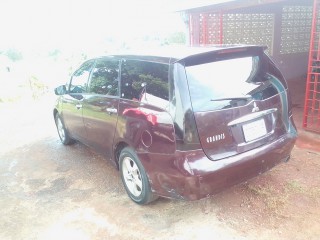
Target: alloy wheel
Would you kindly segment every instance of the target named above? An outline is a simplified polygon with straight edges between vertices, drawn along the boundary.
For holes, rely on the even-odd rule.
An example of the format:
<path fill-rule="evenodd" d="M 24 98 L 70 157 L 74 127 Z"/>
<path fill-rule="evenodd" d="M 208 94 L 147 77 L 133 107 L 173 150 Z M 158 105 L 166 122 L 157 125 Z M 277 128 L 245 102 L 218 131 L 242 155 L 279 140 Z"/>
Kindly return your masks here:
<path fill-rule="evenodd" d="M 122 171 L 125 183 L 127 187 L 131 194 L 132 194 L 136 197 L 140 196 L 142 192 L 143 183 L 139 169 L 136 163 L 130 157 L 126 157 L 123 159 L 122 166 Z"/>
<path fill-rule="evenodd" d="M 58 133 L 61 139 L 61 141 L 64 141 L 65 139 L 65 132 L 64 127 L 59 117 L 57 119 L 57 127 Z"/>

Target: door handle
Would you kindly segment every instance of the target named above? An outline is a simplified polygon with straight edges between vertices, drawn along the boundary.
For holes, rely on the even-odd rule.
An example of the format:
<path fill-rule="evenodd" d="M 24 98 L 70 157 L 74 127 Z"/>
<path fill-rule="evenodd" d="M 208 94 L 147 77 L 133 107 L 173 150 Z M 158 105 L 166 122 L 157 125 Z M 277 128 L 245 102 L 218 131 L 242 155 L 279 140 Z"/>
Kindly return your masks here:
<path fill-rule="evenodd" d="M 76 107 L 78 110 L 82 108 L 82 104 L 77 104 Z"/>
<path fill-rule="evenodd" d="M 115 108 L 107 108 L 106 110 L 109 114 L 116 113 L 117 113 L 117 109 Z"/>

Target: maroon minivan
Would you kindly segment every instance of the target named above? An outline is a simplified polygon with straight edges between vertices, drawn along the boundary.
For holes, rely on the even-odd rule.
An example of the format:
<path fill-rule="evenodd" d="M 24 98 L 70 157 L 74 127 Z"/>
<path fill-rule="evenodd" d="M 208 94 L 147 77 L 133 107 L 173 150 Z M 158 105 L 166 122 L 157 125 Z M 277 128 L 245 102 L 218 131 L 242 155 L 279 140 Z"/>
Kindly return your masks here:
<path fill-rule="evenodd" d="M 234 45 L 205 48 L 186 48 L 182 51 L 169 51 L 169 54 L 117 55 L 102 57 L 86 61 L 72 76 L 70 82 L 55 89 L 55 93 L 59 95 L 53 112 L 59 136 L 63 144 L 70 144 L 77 140 L 99 151 L 119 169 L 122 180 L 129 197 L 138 204 L 147 204 L 159 196 L 190 200 L 200 199 L 216 193 L 228 187 L 256 176 L 289 159 L 297 134 L 293 119 L 287 84 L 279 70 L 264 52 L 264 48 L 259 46 L 244 46 Z"/>

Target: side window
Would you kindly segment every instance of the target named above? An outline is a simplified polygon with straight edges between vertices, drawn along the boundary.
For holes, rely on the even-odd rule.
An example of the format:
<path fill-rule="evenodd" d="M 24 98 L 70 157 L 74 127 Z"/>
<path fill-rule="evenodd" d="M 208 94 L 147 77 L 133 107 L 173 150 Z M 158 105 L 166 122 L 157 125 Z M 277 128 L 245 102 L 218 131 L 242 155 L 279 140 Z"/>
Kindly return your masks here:
<path fill-rule="evenodd" d="M 117 61 L 110 59 L 100 59 L 98 60 L 97 60 L 96 64 L 92 71 L 92 74 L 89 86 L 89 92 L 92 93 L 108 95 L 114 96 L 118 96 L 118 89 L 119 61 Z"/>
<path fill-rule="evenodd" d="M 164 109 L 168 108 L 169 104 L 169 84 L 168 77 L 169 65 L 164 64 L 141 61 L 127 60 L 122 62 L 121 81 L 121 97 L 127 99 L 138 101 L 156 106 Z"/>
<path fill-rule="evenodd" d="M 86 92 L 87 83 L 90 73 L 92 67 L 94 62 L 94 60 L 93 60 L 85 62 L 73 75 L 70 84 L 69 89 L 69 93 L 82 93 Z"/>

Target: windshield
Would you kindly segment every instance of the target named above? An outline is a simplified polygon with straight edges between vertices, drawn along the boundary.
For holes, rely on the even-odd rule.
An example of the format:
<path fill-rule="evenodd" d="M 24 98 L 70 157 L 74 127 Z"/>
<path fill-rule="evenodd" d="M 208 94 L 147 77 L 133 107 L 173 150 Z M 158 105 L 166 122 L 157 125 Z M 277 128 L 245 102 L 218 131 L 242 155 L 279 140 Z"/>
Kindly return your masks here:
<path fill-rule="evenodd" d="M 250 93 L 261 85 L 261 83 L 252 81 L 257 74 L 259 63 L 259 56 L 251 56 L 249 57 L 245 57 L 225 60 L 186 67 L 186 71 L 192 103 L 194 111 L 204 111 L 222 109 L 244 105 L 253 98 Z"/>

